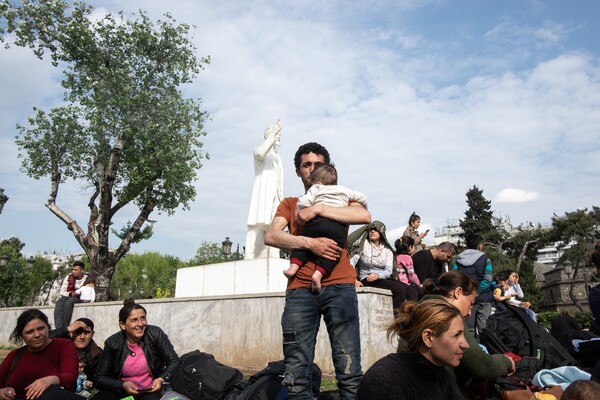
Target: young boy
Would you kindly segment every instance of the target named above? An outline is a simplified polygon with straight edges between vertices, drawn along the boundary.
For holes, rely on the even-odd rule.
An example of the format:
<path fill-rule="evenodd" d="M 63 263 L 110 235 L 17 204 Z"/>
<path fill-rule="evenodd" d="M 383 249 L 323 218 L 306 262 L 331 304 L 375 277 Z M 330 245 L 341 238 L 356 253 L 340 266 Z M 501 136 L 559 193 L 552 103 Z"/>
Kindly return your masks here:
<path fill-rule="evenodd" d="M 310 176 L 311 186 L 305 195 L 299 197 L 297 205 L 298 211 L 317 204 L 338 207 L 346 207 L 351 202 L 358 202 L 367 208 L 367 197 L 361 193 L 337 184 L 337 172 L 333 164 L 323 164 L 313 170 Z M 290 267 L 284 271 L 284 275 L 291 278 L 296 274 L 299 268 L 309 261 L 313 261 L 317 265 L 312 278 L 311 289 L 318 293 L 321 288 L 321 278 L 331 272 L 339 260 L 328 260 L 321 257 L 317 257 L 309 251 L 296 249 L 291 252 Z M 345 247 L 348 225 L 343 224 L 323 217 L 316 217 L 308 222 L 302 229 L 301 235 L 309 237 L 325 237 L 335 240 L 339 247 Z"/>
<path fill-rule="evenodd" d="M 506 292 L 509 288 L 509 281 L 508 283 L 509 276 L 506 271 L 501 271 L 496 274 L 494 282 L 492 283 L 493 289 L 493 297 L 495 301 L 496 310 L 504 310 L 509 305 L 508 300 L 510 300 L 512 296 L 511 294 L 507 294 Z"/>
<path fill-rule="evenodd" d="M 88 389 L 92 388 L 92 383 L 87 380 L 87 375 L 83 372 L 87 364 L 86 360 L 82 359 L 83 360 L 79 360 L 78 379 L 77 377 L 76 393 L 88 399 L 91 395 Z"/>
<path fill-rule="evenodd" d="M 95 283 L 95 279 L 93 275 L 88 275 L 85 281 L 83 286 L 75 291 L 79 296 L 79 301 L 88 303 L 95 301 L 95 288 L 94 290 Z"/>

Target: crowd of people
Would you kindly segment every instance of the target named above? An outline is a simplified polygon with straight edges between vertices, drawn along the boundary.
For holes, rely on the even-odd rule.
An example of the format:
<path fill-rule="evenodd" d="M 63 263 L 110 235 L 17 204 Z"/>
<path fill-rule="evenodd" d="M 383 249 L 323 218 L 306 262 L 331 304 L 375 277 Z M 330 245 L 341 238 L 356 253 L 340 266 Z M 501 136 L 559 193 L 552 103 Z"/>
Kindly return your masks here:
<path fill-rule="evenodd" d="M 515 360 L 510 354 L 488 354 L 477 340 L 493 308 L 518 307 L 530 311 L 531 304 L 526 302 L 515 271 L 503 271 L 494 279 L 491 261 L 484 252 L 481 237 L 470 237 L 466 250 L 457 255 L 454 244 L 445 242 L 431 248 L 422 243 L 428 232 L 418 232 L 422 218 L 412 212 L 405 234 L 391 245 L 386 235 L 386 225 L 380 221 L 372 221 L 364 195 L 337 185 L 337 172 L 331 163 L 327 149 L 313 141 L 300 147 L 294 157 L 295 170 L 307 193 L 317 183 L 305 205 L 296 197 L 283 198 L 264 237 L 265 245 L 294 251 L 290 267 L 285 273 L 288 279 L 284 309 L 281 317 L 282 339 L 285 368 L 282 384 L 288 387 L 288 399 L 313 399 L 312 370 L 317 334 L 322 316 L 327 327 L 340 399 L 471 399 L 479 385 L 515 373 Z M 93 279 L 86 274 L 82 263 L 77 262 L 63 283 L 55 311 L 55 329 L 51 330 L 47 316 L 38 309 L 25 310 L 18 319 L 10 340 L 24 346 L 11 351 L 0 365 L 0 400 L 40 399 L 45 400 L 92 397 L 101 400 L 118 400 L 130 396 L 136 400 L 160 400 L 163 385 L 177 369 L 179 358 L 165 332 L 157 326 L 149 325 L 145 308 L 131 300 L 125 302 L 118 316 L 119 330 L 105 341 L 103 350 L 94 341 L 94 323 L 85 317 L 70 323 L 74 303 L 91 300 Z M 397 351 L 376 362 L 362 375 L 360 329 L 356 288 L 362 285 L 391 290 L 394 319 L 387 332 L 389 340 L 399 343 Z M 598 393 L 598 384 L 576 383 L 565 392 L 565 399 L 578 393 Z M 600 318 L 600 285 L 590 291 L 590 305 L 595 318 Z M 340 230 L 347 236 L 349 225 L 361 225 L 349 253 L 347 243 L 339 239 Z M 600 272 L 600 244 L 591 259 Z M 591 379 L 600 380 L 600 362 Z"/>

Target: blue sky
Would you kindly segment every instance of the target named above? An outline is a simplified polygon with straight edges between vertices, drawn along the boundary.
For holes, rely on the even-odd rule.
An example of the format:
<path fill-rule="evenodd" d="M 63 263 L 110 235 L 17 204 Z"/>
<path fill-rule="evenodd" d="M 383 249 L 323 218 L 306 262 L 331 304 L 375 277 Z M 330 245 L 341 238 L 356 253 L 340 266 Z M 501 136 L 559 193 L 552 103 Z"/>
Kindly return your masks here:
<path fill-rule="evenodd" d="M 91 1 L 97 16 L 123 9 L 127 15 L 143 8 L 154 19 L 169 11 L 177 20 L 197 26 L 192 33 L 200 56 L 211 55 L 212 62 L 184 92 L 191 97 L 200 97 L 212 118 L 206 125 L 205 147 L 211 157 L 199 172 L 198 194 L 189 211 L 179 211 L 173 216 L 153 214 L 155 237 L 132 247 L 133 252 L 156 251 L 190 259 L 203 241 L 221 242 L 228 235 L 235 244 L 243 244 L 253 173 L 252 148 L 260 142 L 263 130 L 281 117 L 284 121 L 280 151 L 284 164 L 284 194 L 299 195 L 303 189 L 294 173 L 292 159 L 298 145 L 315 140 L 329 148 L 343 184 L 367 194 L 372 217 L 386 222 L 392 239 L 400 235 L 412 210 L 421 215 L 424 226 L 435 230 L 464 216 L 466 190 L 478 184 L 498 214 L 508 215 L 514 225 L 529 222 L 548 224 L 552 215 L 599 204 L 600 127 L 600 4 L 596 1 L 322 1 L 126 1 Z M 15 143 L 16 123 L 24 124 L 34 106 L 48 108 L 61 102 L 60 72 L 25 49 L 0 50 L 0 184 L 10 198 L 0 218 L 0 238 L 16 236 L 26 243 L 27 255 L 42 251 L 72 253 L 80 251 L 69 230 L 43 206 L 50 190 L 48 180 L 34 181 L 20 172 Z M 84 227 L 86 223 L 86 190 L 78 182 L 68 182 L 59 193 L 58 204 Z M 116 226 L 134 218 L 134 210 L 128 209 L 116 219 Z"/>

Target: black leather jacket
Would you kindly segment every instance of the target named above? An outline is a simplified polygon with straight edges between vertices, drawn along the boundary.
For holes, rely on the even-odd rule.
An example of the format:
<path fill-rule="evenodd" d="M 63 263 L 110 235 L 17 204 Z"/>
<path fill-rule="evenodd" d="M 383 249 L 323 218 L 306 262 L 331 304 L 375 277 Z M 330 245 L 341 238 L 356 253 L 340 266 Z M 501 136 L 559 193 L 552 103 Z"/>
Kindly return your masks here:
<path fill-rule="evenodd" d="M 161 377 L 167 381 L 179 365 L 179 358 L 172 345 L 167 335 L 159 327 L 151 325 L 147 325 L 144 335 L 139 343 L 145 355 L 151 375 L 154 379 Z M 127 340 L 125 332 L 121 331 L 110 336 L 105 342 L 105 346 L 96 374 L 96 388 L 117 392 L 122 390 L 123 381 L 120 379 L 123 365 L 130 351 L 127 345 Z"/>

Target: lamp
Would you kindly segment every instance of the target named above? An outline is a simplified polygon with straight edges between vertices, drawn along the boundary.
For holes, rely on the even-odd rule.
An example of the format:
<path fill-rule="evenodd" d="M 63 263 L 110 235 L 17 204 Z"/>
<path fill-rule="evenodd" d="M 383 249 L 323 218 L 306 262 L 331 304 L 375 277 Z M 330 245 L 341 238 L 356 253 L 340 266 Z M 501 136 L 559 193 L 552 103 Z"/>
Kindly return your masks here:
<path fill-rule="evenodd" d="M 229 237 L 226 237 L 225 241 L 222 242 L 222 252 L 225 257 L 228 257 L 231 253 L 231 248 L 233 243 L 229 240 Z"/>
<path fill-rule="evenodd" d="M 572 270 L 572 263 L 568 260 L 567 260 L 562 263 L 562 264 L 564 272 L 567 274 L 569 280 L 571 278 Z"/>
<path fill-rule="evenodd" d="M 0 215 L 2 211 L 5 204 L 9 199 L 9 197 L 5 194 L 4 193 L 5 188 L 0 188 Z"/>

